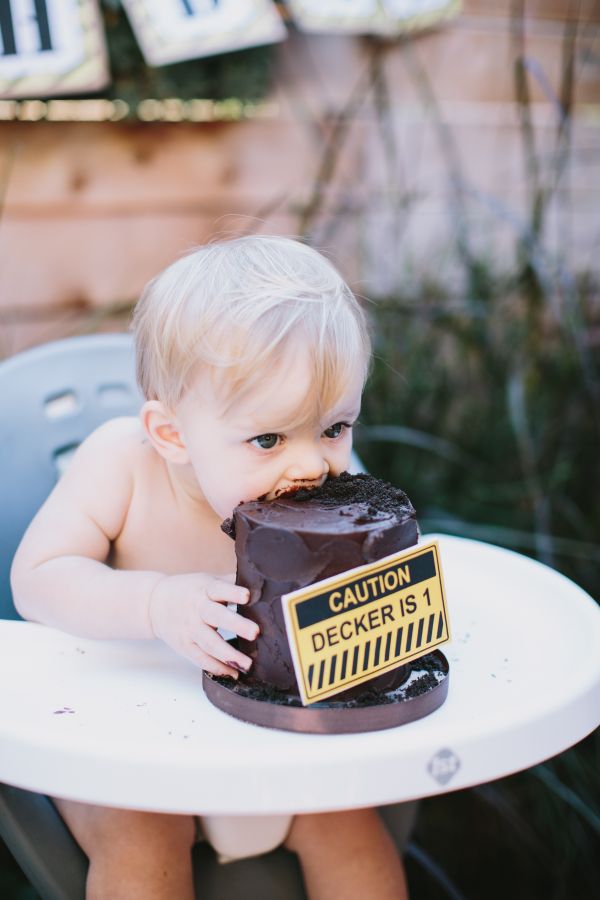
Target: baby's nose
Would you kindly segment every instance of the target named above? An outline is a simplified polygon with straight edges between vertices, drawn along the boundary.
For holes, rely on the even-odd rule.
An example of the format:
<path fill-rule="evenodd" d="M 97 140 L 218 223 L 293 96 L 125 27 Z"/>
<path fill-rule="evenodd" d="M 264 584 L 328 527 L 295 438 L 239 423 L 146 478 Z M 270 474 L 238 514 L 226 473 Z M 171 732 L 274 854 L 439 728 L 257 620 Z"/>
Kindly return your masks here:
<path fill-rule="evenodd" d="M 287 478 L 293 482 L 312 482 L 321 483 L 322 479 L 329 473 L 329 465 L 319 448 L 304 447 L 294 458 L 288 467 L 286 474 Z"/>

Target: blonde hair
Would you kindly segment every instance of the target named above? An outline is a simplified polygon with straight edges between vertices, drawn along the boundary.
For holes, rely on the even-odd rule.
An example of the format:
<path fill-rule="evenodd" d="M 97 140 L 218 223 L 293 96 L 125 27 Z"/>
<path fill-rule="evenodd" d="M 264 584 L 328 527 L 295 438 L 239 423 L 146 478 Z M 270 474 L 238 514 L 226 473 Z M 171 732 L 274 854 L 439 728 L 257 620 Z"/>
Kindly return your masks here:
<path fill-rule="evenodd" d="M 301 339 L 309 350 L 313 375 L 313 397 L 307 398 L 314 411 L 315 397 L 320 412 L 332 407 L 349 379 L 358 372 L 366 379 L 371 347 L 366 317 L 354 295 L 331 263 L 315 250 L 294 239 L 274 236 L 249 236 L 200 246 L 168 267 L 147 285 L 134 311 L 132 326 L 135 334 L 137 378 L 146 399 L 158 399 L 174 410 L 191 385 L 200 367 L 206 367 L 230 406 L 270 376 L 276 366 L 282 364 L 291 341 Z"/>

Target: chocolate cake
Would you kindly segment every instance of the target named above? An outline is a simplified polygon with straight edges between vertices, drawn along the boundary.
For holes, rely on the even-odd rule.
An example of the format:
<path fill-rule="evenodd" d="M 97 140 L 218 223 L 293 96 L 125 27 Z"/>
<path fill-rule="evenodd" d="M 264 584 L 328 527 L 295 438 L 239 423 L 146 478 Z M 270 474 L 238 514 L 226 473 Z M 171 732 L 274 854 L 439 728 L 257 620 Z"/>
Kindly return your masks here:
<path fill-rule="evenodd" d="M 338 477 L 329 479 L 319 488 L 311 490 L 302 489 L 272 501 L 253 501 L 240 504 L 221 528 L 236 540 L 237 582 L 250 590 L 250 604 L 238 608 L 239 613 L 250 618 L 259 625 L 260 633 L 256 641 L 238 640 L 239 649 L 253 659 L 250 675 L 239 678 L 271 689 L 296 694 L 297 688 L 280 599 L 281 595 L 361 565 L 375 561 L 417 543 L 418 529 L 414 508 L 404 492 L 370 475 L 344 473 Z M 403 666 L 337 695 L 336 700 L 353 697 L 367 690 L 389 691 L 405 680 L 407 667 Z"/>

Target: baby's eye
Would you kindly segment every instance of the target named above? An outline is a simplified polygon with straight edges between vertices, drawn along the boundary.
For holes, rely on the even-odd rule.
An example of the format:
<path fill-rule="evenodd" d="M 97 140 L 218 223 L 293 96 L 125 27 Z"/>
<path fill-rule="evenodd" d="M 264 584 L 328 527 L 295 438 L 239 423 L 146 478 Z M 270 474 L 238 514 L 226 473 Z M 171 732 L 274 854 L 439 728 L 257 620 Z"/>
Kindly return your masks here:
<path fill-rule="evenodd" d="M 332 439 L 338 438 L 346 428 L 352 427 L 347 423 L 343 422 L 338 422 L 328 428 L 323 432 L 326 437 Z"/>
<path fill-rule="evenodd" d="M 249 441 L 249 443 L 260 448 L 265 450 L 272 449 L 276 446 L 279 440 L 279 435 L 272 433 L 267 433 L 255 437 Z"/>

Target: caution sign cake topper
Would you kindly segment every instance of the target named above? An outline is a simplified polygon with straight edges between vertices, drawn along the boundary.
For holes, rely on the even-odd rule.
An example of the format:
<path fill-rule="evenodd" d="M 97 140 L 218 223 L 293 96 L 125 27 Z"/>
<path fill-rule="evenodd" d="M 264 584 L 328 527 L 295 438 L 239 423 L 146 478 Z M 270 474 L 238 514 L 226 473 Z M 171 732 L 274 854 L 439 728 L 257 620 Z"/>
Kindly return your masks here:
<path fill-rule="evenodd" d="M 450 638 L 446 600 L 437 541 L 430 541 L 281 596 L 287 632 L 302 702 L 306 705 L 332 696 L 352 686 L 358 685 L 427 653 Z"/>

